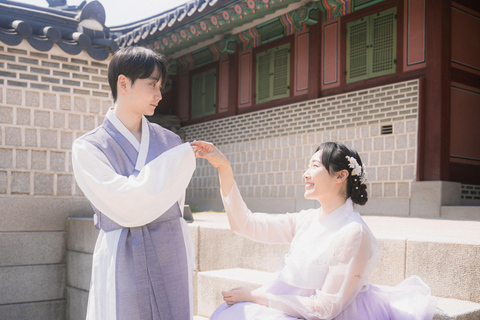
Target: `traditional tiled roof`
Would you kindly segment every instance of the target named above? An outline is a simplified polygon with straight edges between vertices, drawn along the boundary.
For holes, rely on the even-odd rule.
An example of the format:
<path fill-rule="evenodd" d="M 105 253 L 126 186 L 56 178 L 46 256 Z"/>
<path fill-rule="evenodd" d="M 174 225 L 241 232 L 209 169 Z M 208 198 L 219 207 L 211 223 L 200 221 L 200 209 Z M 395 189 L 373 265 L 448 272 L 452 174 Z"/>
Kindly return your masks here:
<path fill-rule="evenodd" d="M 97 60 L 104 60 L 108 58 L 109 54 L 115 52 L 118 48 L 117 43 L 109 38 L 109 30 L 104 26 L 105 20 L 105 11 L 100 2 L 94 1 L 75 7 L 70 6 L 47 8 L 35 6 L 7 0 L 0 0 L 0 41 L 11 46 L 19 45 L 25 39 L 34 48 L 40 51 L 47 52 L 56 44 L 66 53 L 70 55 L 78 55 L 83 49 L 93 58 Z"/>
<path fill-rule="evenodd" d="M 116 39 L 117 43 L 122 47 L 137 44 L 150 36 L 175 27 L 183 22 L 184 19 L 196 15 L 201 14 L 205 11 L 212 11 L 208 8 L 215 6 L 219 1 L 217 0 L 191 0 L 180 6 L 154 16 L 139 21 L 116 27 L 111 27 L 112 34 Z M 220 0 L 221 3 L 232 2 L 231 0 Z"/>

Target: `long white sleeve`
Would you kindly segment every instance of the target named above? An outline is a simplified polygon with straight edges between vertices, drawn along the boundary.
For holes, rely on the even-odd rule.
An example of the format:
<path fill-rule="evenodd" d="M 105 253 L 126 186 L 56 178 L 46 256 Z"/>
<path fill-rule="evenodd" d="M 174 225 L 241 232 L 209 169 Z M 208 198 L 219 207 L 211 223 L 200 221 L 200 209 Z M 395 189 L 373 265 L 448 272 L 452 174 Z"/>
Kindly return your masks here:
<path fill-rule="evenodd" d="M 322 288 L 316 290 L 316 294 L 309 297 L 289 295 L 275 295 L 269 294 L 269 307 L 274 308 L 293 316 L 311 320 L 327 320 L 332 319 L 340 313 L 355 297 L 365 284 L 368 284 L 368 276 L 371 270 L 369 262 L 372 255 L 369 234 L 362 226 L 356 225 L 347 232 L 339 244 L 335 245 L 336 259 L 330 262 L 324 284 Z M 310 277 L 316 277 L 313 273 Z"/>
<path fill-rule="evenodd" d="M 128 227 L 142 226 L 151 222 L 160 216 L 182 197 L 188 185 L 196 165 L 195 157 L 191 146 L 187 143 L 180 145 L 165 152 L 144 166 L 137 176 L 126 177 L 116 173 L 103 152 L 88 142 L 78 138 L 73 144 L 72 153 L 72 160 L 74 173 L 77 183 L 85 195 L 93 204 L 99 210 L 121 226 Z"/>
<path fill-rule="evenodd" d="M 263 213 L 253 213 L 248 209 L 241 196 L 235 182 L 227 197 L 222 197 L 223 202 L 232 231 L 249 239 L 260 242 L 282 244 L 291 242 L 295 233 L 296 221 L 301 214 L 290 214 L 274 215 Z"/>

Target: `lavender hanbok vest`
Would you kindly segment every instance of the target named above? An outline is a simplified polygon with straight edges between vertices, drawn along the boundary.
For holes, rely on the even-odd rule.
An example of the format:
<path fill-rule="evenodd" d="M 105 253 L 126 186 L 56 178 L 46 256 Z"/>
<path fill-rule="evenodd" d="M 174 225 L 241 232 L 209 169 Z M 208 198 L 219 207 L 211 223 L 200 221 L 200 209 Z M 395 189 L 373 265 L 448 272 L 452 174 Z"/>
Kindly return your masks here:
<path fill-rule="evenodd" d="M 97 229 L 102 229 L 106 232 L 122 229 L 118 245 L 115 274 L 116 284 L 116 319 L 121 320 L 141 319 L 146 320 L 184 320 L 190 318 L 190 311 L 187 257 L 180 219 L 182 214 L 176 202 L 172 207 L 165 212 L 159 212 L 159 218 L 145 226 L 129 228 L 124 228 L 113 221 L 94 207 L 95 215 L 95 225 Z M 124 176 L 139 175 L 135 168 L 138 152 L 106 117 L 102 125 L 82 138 L 97 147 L 104 153 L 116 172 Z M 180 138 L 171 132 L 157 125 L 149 123 L 150 141 L 146 163 L 150 162 L 164 152 L 180 144 Z M 132 211 L 132 215 L 138 214 Z"/>

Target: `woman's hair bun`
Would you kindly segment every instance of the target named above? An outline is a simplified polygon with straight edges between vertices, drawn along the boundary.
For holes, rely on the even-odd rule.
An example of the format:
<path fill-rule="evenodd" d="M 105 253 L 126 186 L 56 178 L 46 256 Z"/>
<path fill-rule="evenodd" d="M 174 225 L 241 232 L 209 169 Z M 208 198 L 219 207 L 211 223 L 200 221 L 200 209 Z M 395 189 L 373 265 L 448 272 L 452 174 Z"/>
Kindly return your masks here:
<path fill-rule="evenodd" d="M 366 172 L 358 153 L 354 150 L 342 143 L 336 142 L 324 142 L 316 150 L 316 152 L 322 150 L 322 163 L 325 168 L 327 168 L 331 175 L 342 170 L 346 170 L 350 173 L 347 179 L 346 190 L 347 197 L 351 198 L 353 203 L 363 205 L 368 201 L 367 187 L 365 183 L 366 179 Z"/>

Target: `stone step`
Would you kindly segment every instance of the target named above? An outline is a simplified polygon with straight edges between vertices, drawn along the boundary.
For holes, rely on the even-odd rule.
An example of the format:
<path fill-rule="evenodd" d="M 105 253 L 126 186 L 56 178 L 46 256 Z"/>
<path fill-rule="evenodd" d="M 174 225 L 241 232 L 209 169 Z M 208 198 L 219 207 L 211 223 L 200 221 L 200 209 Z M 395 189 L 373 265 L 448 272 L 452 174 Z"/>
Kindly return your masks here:
<path fill-rule="evenodd" d="M 207 320 L 210 318 L 196 315 L 195 317 L 194 315 L 194 320 Z"/>
<path fill-rule="evenodd" d="M 65 320 L 66 307 L 64 299 L 57 299 L 59 300 L 43 301 L 38 302 L 18 303 L 6 305 L 0 305 L 0 319 L 17 319 L 60 320 Z"/>
<path fill-rule="evenodd" d="M 274 274 L 270 272 L 238 268 L 228 269 L 198 272 L 198 315 L 205 317 L 209 317 L 213 312 L 223 301 L 221 291 L 228 290 L 237 287 L 242 287 L 257 288 L 275 278 Z M 439 298 L 439 304 L 433 320 L 469 320 L 480 319 L 480 304 L 468 301 L 464 301 L 455 299 Z"/>
<path fill-rule="evenodd" d="M 64 299 L 64 293 L 66 273 L 66 264 L 53 264 L 51 265 L 12 266 L 6 267 L 0 267 L 0 306 L 12 304 L 22 304 L 34 302 L 50 301 Z"/>
<path fill-rule="evenodd" d="M 443 218 L 458 219 L 473 220 L 480 221 L 480 206 L 442 206 L 440 215 Z"/>
<path fill-rule="evenodd" d="M 480 258 L 480 221 L 462 221 L 388 217 L 364 217 L 379 241 L 381 248 L 380 259 L 370 278 L 372 283 L 394 286 L 411 275 L 417 275 L 430 286 L 435 296 L 450 298 L 480 303 L 478 262 Z M 277 245 L 260 243 L 249 240 L 235 234 L 228 228 L 228 223 L 225 217 L 217 213 L 213 219 L 224 219 L 223 222 L 208 221 L 208 215 L 195 215 L 195 222 L 189 225 L 197 247 L 197 267 L 199 271 L 239 268 L 252 269 L 270 272 L 274 272 L 280 260 L 289 249 L 289 245 Z"/>

